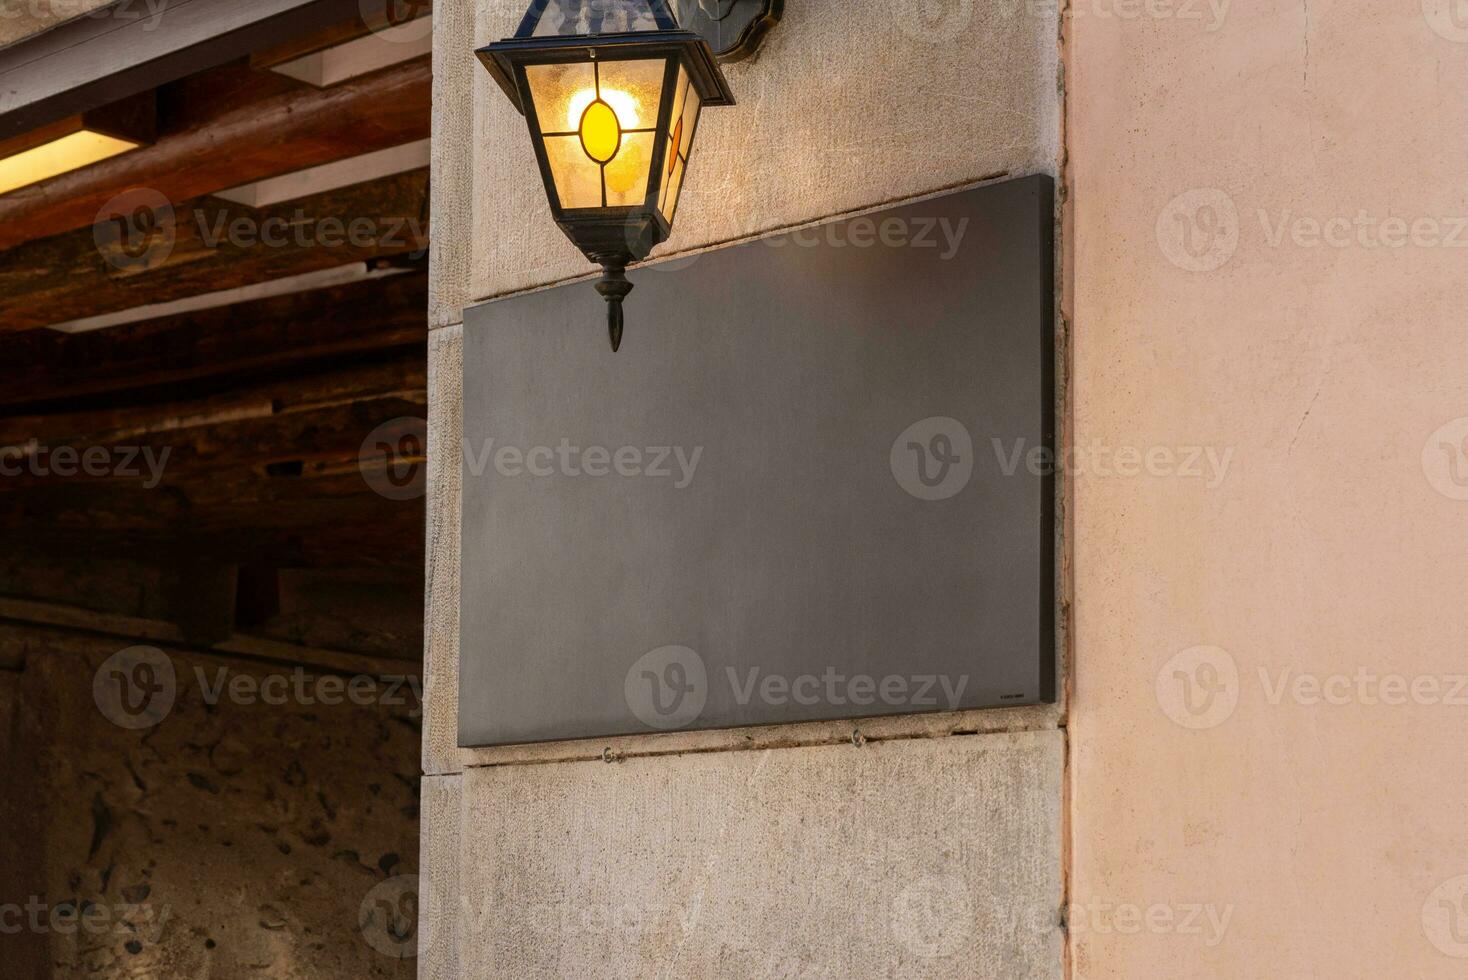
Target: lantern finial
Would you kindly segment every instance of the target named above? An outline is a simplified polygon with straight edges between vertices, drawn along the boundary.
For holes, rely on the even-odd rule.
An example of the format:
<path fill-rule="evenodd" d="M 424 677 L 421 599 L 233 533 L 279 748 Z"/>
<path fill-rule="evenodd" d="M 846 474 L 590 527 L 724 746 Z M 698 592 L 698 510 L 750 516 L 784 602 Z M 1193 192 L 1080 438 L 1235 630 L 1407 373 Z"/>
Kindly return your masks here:
<path fill-rule="evenodd" d="M 611 347 L 614 353 L 619 351 L 624 327 L 622 300 L 634 289 L 633 284 L 626 278 L 624 265 L 604 265 L 602 278 L 597 282 L 595 287 L 608 304 L 608 322 Z"/>

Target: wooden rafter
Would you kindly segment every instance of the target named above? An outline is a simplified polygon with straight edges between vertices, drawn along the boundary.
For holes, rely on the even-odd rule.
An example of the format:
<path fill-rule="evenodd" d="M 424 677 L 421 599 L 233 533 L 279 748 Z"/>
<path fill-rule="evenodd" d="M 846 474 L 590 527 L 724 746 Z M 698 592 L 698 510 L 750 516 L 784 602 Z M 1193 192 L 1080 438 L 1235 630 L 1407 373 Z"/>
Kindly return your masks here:
<path fill-rule="evenodd" d="M 233 106 L 218 116 L 193 118 L 187 130 L 162 133 L 153 145 L 0 197 L 0 249 L 90 225 L 122 188 L 147 188 L 172 201 L 184 201 L 250 182 L 427 138 L 430 132 L 431 65 L 424 58 L 321 90 L 300 85 L 281 92 L 278 80 L 261 84 L 271 97 Z"/>
<path fill-rule="evenodd" d="M 26 330 L 394 255 L 422 254 L 427 248 L 426 206 L 427 170 L 420 170 L 257 210 L 211 197 L 198 198 L 170 208 L 120 215 L 98 225 L 29 243 L 9 251 L 0 265 L 0 331 Z"/>

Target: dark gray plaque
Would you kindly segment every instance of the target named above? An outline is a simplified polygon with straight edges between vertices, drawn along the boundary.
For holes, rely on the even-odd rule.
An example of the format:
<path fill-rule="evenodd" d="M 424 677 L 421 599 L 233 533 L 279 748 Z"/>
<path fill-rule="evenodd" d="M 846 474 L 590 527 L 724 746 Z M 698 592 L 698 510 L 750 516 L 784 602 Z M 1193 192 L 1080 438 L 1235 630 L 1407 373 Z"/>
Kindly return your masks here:
<path fill-rule="evenodd" d="M 459 744 L 470 746 L 1025 704 L 1054 700 L 1052 417 L 1052 182 L 1031 176 L 635 272 L 622 352 L 607 349 L 603 302 L 586 282 L 486 304 L 467 312 L 464 341 L 464 453 Z"/>

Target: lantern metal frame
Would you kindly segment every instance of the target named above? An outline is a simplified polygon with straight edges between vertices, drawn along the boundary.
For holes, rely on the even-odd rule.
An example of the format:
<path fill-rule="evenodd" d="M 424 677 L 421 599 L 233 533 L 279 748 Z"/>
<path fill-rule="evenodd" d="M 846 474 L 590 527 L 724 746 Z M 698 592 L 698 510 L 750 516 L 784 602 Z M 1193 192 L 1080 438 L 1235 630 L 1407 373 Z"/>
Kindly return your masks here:
<path fill-rule="evenodd" d="M 658 29 L 628 32 L 534 36 L 551 0 L 533 0 L 515 36 L 478 49 L 476 54 L 517 110 L 526 118 L 553 219 L 573 243 L 604 271 L 596 288 L 608 304 L 608 327 L 613 351 L 619 350 L 623 329 L 622 299 L 634 288 L 625 275 L 627 266 L 644 258 L 671 234 L 671 222 L 658 205 L 660 193 L 672 176 L 666 169 L 668 141 L 681 66 L 701 101 L 688 144 L 691 158 L 704 108 L 734 105 L 736 100 L 721 70 L 716 54 L 705 35 L 680 28 L 666 0 L 644 0 Z M 565 207 L 546 146 L 546 134 L 535 106 L 526 69 L 536 66 L 563 64 L 591 64 L 645 60 L 664 62 L 664 75 L 657 118 L 648 129 L 654 133 L 645 197 L 641 204 L 593 207 Z M 731 60 L 747 56 L 772 23 L 768 16 L 753 16 L 730 49 Z M 774 10 L 776 20 L 782 0 L 712 0 L 727 18 L 736 8 L 745 15 Z M 678 189 L 681 196 L 686 177 L 687 159 Z"/>

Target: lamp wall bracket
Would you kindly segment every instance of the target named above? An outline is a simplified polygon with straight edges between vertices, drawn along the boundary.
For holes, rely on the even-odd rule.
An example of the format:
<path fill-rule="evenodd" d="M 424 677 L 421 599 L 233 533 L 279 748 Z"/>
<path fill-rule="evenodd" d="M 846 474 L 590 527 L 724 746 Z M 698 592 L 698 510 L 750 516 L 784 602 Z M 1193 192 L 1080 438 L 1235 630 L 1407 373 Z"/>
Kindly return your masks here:
<path fill-rule="evenodd" d="M 784 0 L 675 0 L 680 27 L 696 32 L 706 39 L 720 62 L 731 63 L 747 59 L 756 53 L 768 32 L 778 23 L 783 14 Z"/>

